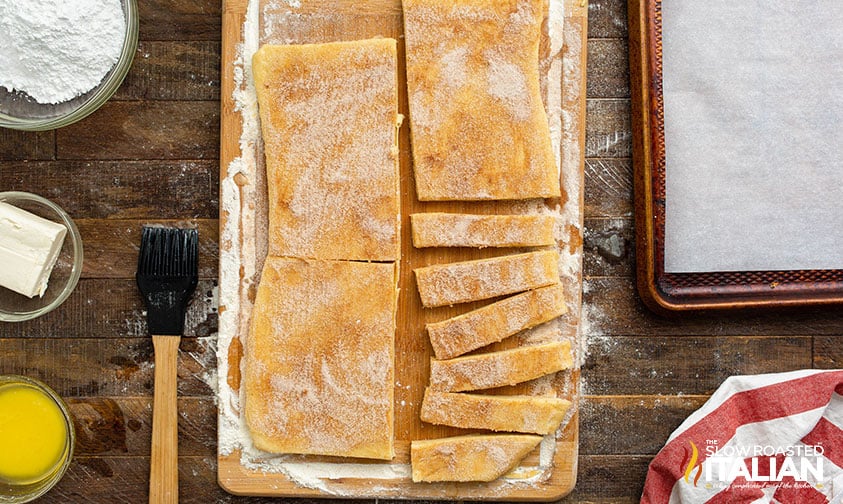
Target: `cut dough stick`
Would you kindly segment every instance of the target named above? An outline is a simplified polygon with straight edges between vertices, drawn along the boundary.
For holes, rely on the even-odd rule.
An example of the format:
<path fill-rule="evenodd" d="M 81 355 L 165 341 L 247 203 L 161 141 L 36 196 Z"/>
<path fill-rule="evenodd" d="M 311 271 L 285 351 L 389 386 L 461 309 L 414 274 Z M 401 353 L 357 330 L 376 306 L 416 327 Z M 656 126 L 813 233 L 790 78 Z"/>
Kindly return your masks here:
<path fill-rule="evenodd" d="M 488 435 L 470 435 L 428 440 L 411 441 L 411 452 L 412 478 L 414 482 L 442 482 L 446 481 L 461 482 L 477 481 L 482 482 L 492 481 L 508 473 L 541 442 L 542 436 L 511 434 L 490 434 Z"/>
<path fill-rule="evenodd" d="M 432 213 L 420 213 L 411 215 L 413 243 L 416 248 L 433 247 L 514 247 L 548 246 L 555 244 L 554 231 L 555 218 L 550 215 L 483 215 Z"/>
<path fill-rule="evenodd" d="M 439 392 L 428 388 L 425 392 L 420 414 L 422 420 L 429 423 L 469 429 L 484 429 L 496 431 L 519 432 L 545 435 L 554 432 L 571 406 L 571 402 L 561 398 L 523 395 L 515 396 Z"/>
<path fill-rule="evenodd" d="M 269 228 L 267 234 L 269 255 L 336 260 L 393 261 L 400 259 L 399 215 L 400 211 L 397 135 L 400 118 L 398 110 L 396 41 L 392 38 L 356 41 L 282 46 L 263 45 L 253 57 L 253 66 L 266 158 Z"/>
<path fill-rule="evenodd" d="M 454 392 L 487 389 L 516 384 L 533 379 L 571 367 L 572 363 L 571 346 L 569 341 L 547 343 L 539 345 L 521 347 L 509 350 L 460 357 L 448 360 L 431 359 L 430 376 L 430 389 Z"/>
<path fill-rule="evenodd" d="M 411 142 L 417 193 L 420 200 L 488 200 L 554 197 L 560 195 L 560 178 L 550 137 L 550 128 L 542 101 L 539 74 L 539 48 L 542 24 L 548 9 L 548 0 L 403 0 Z"/>
<path fill-rule="evenodd" d="M 396 267 L 395 263 L 368 263 L 344 261 L 314 261 L 268 257 L 263 268 L 252 315 L 251 329 L 246 340 L 244 369 L 245 419 L 256 448 L 273 453 L 311 454 L 388 459 L 393 457 L 394 383 L 394 341 L 397 300 Z"/>
<path fill-rule="evenodd" d="M 521 331 L 551 320 L 565 313 L 567 308 L 561 283 L 519 294 L 493 303 L 450 319 L 426 325 L 432 346 L 437 359 L 450 359 L 492 343 L 500 341 Z"/>
<path fill-rule="evenodd" d="M 417 283 L 422 302 L 425 307 L 433 307 L 449 305 L 485 299 L 524 291 L 557 283 L 559 279 L 558 262 L 560 257 L 556 251 L 544 250 L 535 252 L 505 256 L 495 258 L 437 265 L 415 269 Z"/>

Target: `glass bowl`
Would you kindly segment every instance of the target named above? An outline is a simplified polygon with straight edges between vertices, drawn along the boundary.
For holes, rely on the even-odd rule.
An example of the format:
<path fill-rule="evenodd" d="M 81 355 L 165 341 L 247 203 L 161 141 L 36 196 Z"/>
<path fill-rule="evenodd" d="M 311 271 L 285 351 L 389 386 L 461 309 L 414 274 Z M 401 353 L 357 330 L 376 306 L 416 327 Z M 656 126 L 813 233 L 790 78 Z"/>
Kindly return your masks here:
<path fill-rule="evenodd" d="M 0 504 L 17 504 L 29 502 L 45 494 L 59 482 L 66 472 L 72 460 L 75 443 L 75 429 L 72 416 L 67 405 L 55 391 L 41 381 L 28 377 L 16 375 L 0 375 L 0 389 L 7 387 L 24 387 L 34 389 L 40 392 L 45 396 L 52 400 L 61 412 L 66 427 L 66 440 L 64 448 L 55 466 L 50 471 L 37 481 L 15 484 L 0 480 Z"/>
<path fill-rule="evenodd" d="M 132 63 L 136 51 L 138 39 L 138 10 L 136 0 L 120 0 L 124 11 L 126 31 L 120 57 L 116 64 L 105 76 L 98 86 L 86 93 L 70 100 L 56 104 L 43 104 L 37 102 L 27 95 L 18 91 L 10 91 L 0 85 L 0 127 L 22 130 L 35 131 L 51 130 L 74 123 L 94 112 L 114 94 L 122 83 Z"/>
<path fill-rule="evenodd" d="M 49 312 L 65 301 L 75 288 L 81 275 L 83 263 L 83 249 L 81 236 L 76 225 L 64 210 L 54 203 L 42 197 L 27 192 L 0 192 L 0 201 L 12 205 L 49 220 L 65 225 L 68 231 L 43 296 L 30 298 L 0 286 L 0 321 L 10 322 L 23 321 L 35 318 Z"/>

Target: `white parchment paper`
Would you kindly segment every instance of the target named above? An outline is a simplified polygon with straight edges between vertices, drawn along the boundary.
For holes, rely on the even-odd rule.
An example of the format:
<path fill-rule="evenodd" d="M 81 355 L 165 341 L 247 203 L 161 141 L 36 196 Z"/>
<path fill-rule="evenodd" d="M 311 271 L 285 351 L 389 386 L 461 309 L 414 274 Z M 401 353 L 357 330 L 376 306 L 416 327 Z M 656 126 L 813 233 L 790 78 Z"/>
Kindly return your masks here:
<path fill-rule="evenodd" d="M 758 270 L 843 269 L 843 55 L 843 0 L 663 0 L 663 62 L 666 162 L 665 271 L 670 272 L 750 271 Z"/>

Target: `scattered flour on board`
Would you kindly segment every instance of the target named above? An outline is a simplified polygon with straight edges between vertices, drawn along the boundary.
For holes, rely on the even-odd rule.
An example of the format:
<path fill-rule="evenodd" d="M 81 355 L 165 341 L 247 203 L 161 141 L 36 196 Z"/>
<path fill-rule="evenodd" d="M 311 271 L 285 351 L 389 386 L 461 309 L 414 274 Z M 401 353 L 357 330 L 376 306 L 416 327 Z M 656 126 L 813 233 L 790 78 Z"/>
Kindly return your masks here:
<path fill-rule="evenodd" d="M 188 351 L 187 355 L 199 364 L 199 369 L 205 370 L 196 376 L 197 378 L 208 386 L 214 393 L 214 401 L 218 402 L 218 379 L 216 366 L 212 362 L 216 355 L 217 337 L 215 335 L 196 338 L 200 349 L 197 351 Z"/>

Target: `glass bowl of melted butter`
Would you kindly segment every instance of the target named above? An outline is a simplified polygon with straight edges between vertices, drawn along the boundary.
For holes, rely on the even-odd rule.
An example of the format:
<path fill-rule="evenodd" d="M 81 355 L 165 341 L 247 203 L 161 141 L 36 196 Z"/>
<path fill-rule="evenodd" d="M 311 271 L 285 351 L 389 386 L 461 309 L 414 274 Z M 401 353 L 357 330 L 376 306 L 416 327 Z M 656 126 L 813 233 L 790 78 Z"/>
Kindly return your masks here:
<path fill-rule="evenodd" d="M 138 43 L 138 9 L 136 0 L 42 0 L 38 2 L 0 2 L 0 113 L 0 127 L 30 131 L 52 130 L 77 122 L 96 111 L 117 91 L 131 67 Z M 51 6 L 46 12 L 31 12 L 26 9 L 44 9 L 44 5 Z"/>
<path fill-rule="evenodd" d="M 72 417 L 65 402 L 50 387 L 36 379 L 15 375 L 0 375 L 0 503 L 20 503 L 29 502 L 45 494 L 62 478 L 71 462 L 74 449 L 75 431 Z"/>
<path fill-rule="evenodd" d="M 48 313 L 63 303 L 74 290 L 81 275 L 83 263 L 83 249 L 81 236 L 75 223 L 65 211 L 55 203 L 35 194 L 23 192 L 0 192 L 0 276 L 0 322 L 15 322 L 29 320 Z"/>

